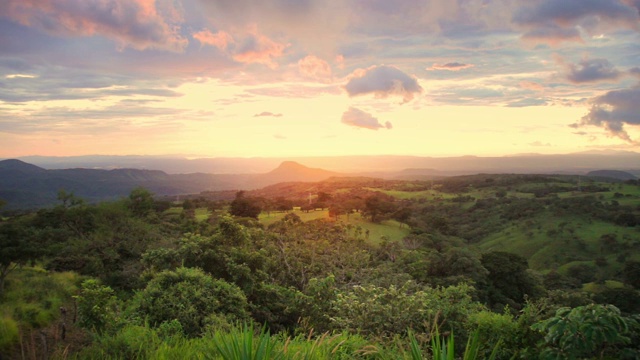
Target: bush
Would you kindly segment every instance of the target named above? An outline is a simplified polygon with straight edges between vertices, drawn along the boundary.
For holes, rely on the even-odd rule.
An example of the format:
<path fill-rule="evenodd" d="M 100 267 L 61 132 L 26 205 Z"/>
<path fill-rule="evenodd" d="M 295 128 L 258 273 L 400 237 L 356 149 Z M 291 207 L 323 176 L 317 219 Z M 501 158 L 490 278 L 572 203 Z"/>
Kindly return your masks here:
<path fill-rule="evenodd" d="M 2 317 L 0 320 L 0 350 L 6 349 L 15 344 L 18 340 L 19 336 L 19 332 L 18 325 L 16 321 L 9 317 Z"/>
<path fill-rule="evenodd" d="M 80 294 L 76 297 L 78 305 L 79 321 L 79 325 L 89 329 L 93 329 L 99 333 L 114 326 L 117 322 L 118 317 L 117 306 L 117 300 L 112 289 L 107 286 L 101 285 L 99 281 L 94 279 L 84 280 L 81 286 Z"/>
<path fill-rule="evenodd" d="M 201 334 L 207 325 L 227 322 L 241 321 L 247 319 L 247 301 L 245 295 L 236 285 L 228 283 L 224 280 L 214 279 L 199 269 L 182 267 L 172 271 L 164 271 L 155 276 L 148 284 L 145 289 L 138 294 L 136 299 L 137 311 L 142 317 L 147 319 L 152 326 L 157 326 L 165 322 L 175 320 L 179 321 L 186 336 L 197 336 Z"/>

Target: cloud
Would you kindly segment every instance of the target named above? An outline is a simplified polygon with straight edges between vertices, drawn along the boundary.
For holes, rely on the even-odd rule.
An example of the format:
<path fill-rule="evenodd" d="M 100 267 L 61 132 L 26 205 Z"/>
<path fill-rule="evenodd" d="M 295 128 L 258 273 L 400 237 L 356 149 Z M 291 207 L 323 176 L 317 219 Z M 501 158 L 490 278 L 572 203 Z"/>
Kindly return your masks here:
<path fill-rule="evenodd" d="M 28 117 L 20 116 L 10 111 L 0 111 L 0 116 L 5 120 L 0 123 L 0 132 L 18 134 L 41 133 L 53 132 L 58 133 L 69 133 L 103 134 L 116 132 L 126 128 L 141 127 L 150 124 L 154 126 L 164 126 L 178 128 L 182 119 L 190 115 L 188 111 L 173 108 L 161 107 L 155 107 L 129 102 L 120 102 L 117 104 L 101 108 L 81 108 L 57 106 L 31 110 Z"/>
<path fill-rule="evenodd" d="M 232 36 L 226 32 L 220 31 L 214 34 L 209 29 L 205 29 L 192 34 L 193 38 L 199 41 L 203 45 L 208 45 L 216 47 L 219 49 L 224 50 L 232 43 L 235 41 Z"/>
<path fill-rule="evenodd" d="M 266 111 L 259 113 L 254 115 L 254 117 L 280 117 L 283 115 L 280 113 L 274 113 Z"/>
<path fill-rule="evenodd" d="M 353 107 L 349 107 L 349 109 L 343 113 L 341 122 L 347 125 L 355 127 L 368 129 L 373 130 L 377 130 L 381 128 L 392 129 L 392 124 L 387 121 L 384 125 L 378 121 L 378 119 L 374 117 L 370 114 L 359 109 Z"/>
<path fill-rule="evenodd" d="M 455 71 L 459 71 L 461 70 L 470 68 L 474 66 L 473 64 L 468 64 L 456 62 L 448 62 L 450 63 L 440 64 L 435 64 L 435 63 L 429 68 L 426 69 L 429 70 L 438 70 Z"/>
<path fill-rule="evenodd" d="M 638 22 L 640 18 L 637 1 L 611 0 L 544 0 L 532 6 L 525 6 L 519 9 L 513 16 L 513 22 L 528 30 L 522 38 L 532 40 L 538 40 L 552 44 L 564 41 L 580 41 L 579 28 L 591 33 L 604 29 L 628 28 L 638 30 Z"/>
<path fill-rule="evenodd" d="M 518 84 L 521 88 L 535 91 L 542 91 L 544 90 L 544 86 L 541 84 L 536 82 L 528 81 L 522 81 Z"/>
<path fill-rule="evenodd" d="M 521 100 L 513 101 L 506 105 L 508 107 L 519 107 L 538 106 L 545 105 L 549 102 L 545 99 L 539 98 L 526 98 Z"/>
<path fill-rule="evenodd" d="M 554 24 L 547 24 L 545 25 L 540 25 L 541 27 L 529 31 L 522 36 L 522 39 L 526 42 L 535 44 L 540 43 L 545 43 L 554 46 L 558 46 L 564 42 L 581 42 L 583 41 L 577 28 L 563 28 Z"/>
<path fill-rule="evenodd" d="M 79 69 L 66 68 L 57 66 L 48 66 L 44 67 L 34 67 L 28 77 L 22 76 L 10 76 L 5 79 L 6 87 L 0 86 L 0 101 L 19 103 L 34 101 L 87 99 L 102 99 L 112 96 L 121 96 L 125 97 L 138 95 L 164 98 L 179 97 L 184 95 L 167 86 L 166 82 L 161 79 L 155 80 L 134 79 L 120 74 L 102 74 Z M 0 74 L 4 69 L 0 63 Z"/>
<path fill-rule="evenodd" d="M 411 101 L 415 95 L 421 93 L 423 89 L 418 83 L 416 79 L 406 74 L 395 67 L 382 65 L 383 66 L 374 66 L 364 70 L 356 70 L 344 88 L 350 96 L 354 96 L 370 94 L 374 94 L 376 97 L 385 98 L 389 96 L 398 96 L 402 97 L 404 102 Z"/>
<path fill-rule="evenodd" d="M 325 81 L 330 81 L 332 77 L 332 72 L 331 67 L 329 63 L 313 55 L 309 55 L 304 58 L 298 61 L 298 67 L 301 74 L 306 77 L 318 80 Z"/>
<path fill-rule="evenodd" d="M 567 78 L 570 82 L 578 84 L 581 83 L 615 80 L 616 80 L 621 76 L 621 72 L 615 69 L 613 65 L 607 59 L 584 59 L 578 64 L 569 64 Z"/>
<path fill-rule="evenodd" d="M 25 26 L 32 27 L 52 35 L 65 37 L 76 36 L 93 36 L 98 35 L 114 40 L 123 48 L 130 47 L 137 50 L 154 49 L 176 52 L 183 52 L 189 41 L 181 35 L 177 23 L 181 21 L 178 10 L 167 2 L 163 2 L 162 7 L 153 0 L 63 0 L 49 1 L 27 0 L 3 0 L 0 4 L 0 15 Z"/>
<path fill-rule="evenodd" d="M 257 28 L 253 28 L 243 40 L 242 42 L 238 43 L 234 51 L 233 59 L 242 63 L 258 63 L 266 65 L 274 70 L 278 65 L 274 60 L 282 56 L 284 50 L 288 45 L 276 42 L 264 35 L 257 32 Z"/>
<path fill-rule="evenodd" d="M 287 137 L 281 134 L 274 134 L 273 137 L 279 140 L 283 140 L 288 138 Z"/>
<path fill-rule="evenodd" d="M 634 88 L 610 91 L 603 95 L 595 98 L 591 101 L 592 105 L 587 115 L 583 116 L 579 122 L 571 125 L 571 127 L 577 128 L 588 125 L 596 126 L 604 128 L 612 135 L 620 138 L 631 143 L 635 143 L 624 129 L 624 125 L 640 125 L 640 84 Z"/>
<path fill-rule="evenodd" d="M 286 34 L 291 42 L 303 45 L 306 53 L 312 53 L 327 58 L 335 55 L 336 46 L 344 37 L 343 31 L 350 26 L 350 11 L 348 2 L 341 0 L 267 0 L 263 1 L 247 0 L 224 0 L 206 1 L 200 0 L 199 5 L 211 22 L 219 28 L 227 29 L 235 35 L 235 29 L 240 29 L 250 26 L 256 26 L 265 34 L 270 36 Z"/>

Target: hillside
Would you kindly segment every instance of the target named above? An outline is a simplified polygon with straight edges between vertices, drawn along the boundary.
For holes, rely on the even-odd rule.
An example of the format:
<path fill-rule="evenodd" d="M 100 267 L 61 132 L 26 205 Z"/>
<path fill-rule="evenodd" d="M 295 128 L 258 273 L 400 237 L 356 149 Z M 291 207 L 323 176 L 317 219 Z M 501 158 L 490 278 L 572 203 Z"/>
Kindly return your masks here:
<path fill-rule="evenodd" d="M 591 171 L 585 175 L 589 177 L 596 178 L 609 179 L 623 181 L 630 180 L 634 180 L 637 178 L 634 175 L 624 171 L 614 170 L 597 170 Z"/>
<path fill-rule="evenodd" d="M 91 202 L 113 199 L 126 196 L 136 187 L 143 187 L 160 196 L 169 196 L 187 194 L 196 194 L 208 191 L 255 189 L 285 181 L 318 181 L 340 174 L 316 168 L 309 168 L 294 162 L 284 162 L 274 170 L 263 174 L 208 174 L 202 173 L 180 174 L 168 174 L 164 171 L 136 169 L 114 169 L 110 170 L 78 168 L 47 170 L 19 160 L 11 159 L 0 161 L 0 198 L 7 202 L 5 209 L 23 209 L 44 207 L 56 203 L 58 191 L 63 190 L 73 193 L 77 196 Z"/>
<path fill-rule="evenodd" d="M 23 265 L 11 267 L 0 288 L 1 329 L 6 329 L 0 349 L 11 358 L 20 358 L 26 347 L 32 355 L 49 352 L 48 358 L 121 358 L 124 350 L 129 358 L 198 358 L 222 349 L 205 349 L 199 345 L 230 341 L 231 323 L 256 324 L 243 334 L 254 337 L 253 329 L 264 328 L 289 346 L 309 346 L 309 355 L 334 337 L 313 334 L 339 333 L 342 340 L 326 349 L 326 355 L 340 350 L 340 358 L 353 358 L 375 349 L 372 358 L 405 360 L 411 333 L 434 335 L 433 319 L 441 329 L 450 329 L 461 346 L 452 349 L 462 352 L 467 341 L 477 335 L 484 347 L 482 358 L 488 358 L 494 345 L 503 354 L 496 359 L 525 358 L 546 350 L 548 334 L 534 328 L 563 318 L 568 310 L 595 327 L 603 316 L 626 325 L 612 331 L 638 338 L 636 317 L 640 310 L 640 241 L 636 238 L 640 222 L 640 187 L 637 181 L 605 182 L 582 176 L 503 174 L 481 174 L 423 181 L 388 180 L 360 177 L 333 177 L 317 182 L 289 181 L 246 192 L 205 193 L 171 202 L 156 200 L 146 191 L 136 191 L 135 202 L 128 198 L 101 204 L 74 203 L 25 214 L 7 214 L 0 223 L 1 261 Z M 45 174 L 65 180 L 63 173 L 99 181 L 106 176 L 123 181 L 160 181 L 173 176 L 160 172 L 129 170 L 95 172 L 85 169 L 49 172 L 14 162 L 5 166 L 36 177 Z M 327 175 L 290 162 L 277 169 L 274 174 Z M 636 343 L 625 343 L 632 356 L 639 353 Z M 66 326 L 70 336 L 61 339 L 59 330 Z M 290 359 L 297 359 L 300 352 L 295 348 Z M 629 358 L 613 352 L 612 359 Z M 33 262 L 46 268 L 30 268 Z M 81 320 L 65 323 L 72 316 Z"/>

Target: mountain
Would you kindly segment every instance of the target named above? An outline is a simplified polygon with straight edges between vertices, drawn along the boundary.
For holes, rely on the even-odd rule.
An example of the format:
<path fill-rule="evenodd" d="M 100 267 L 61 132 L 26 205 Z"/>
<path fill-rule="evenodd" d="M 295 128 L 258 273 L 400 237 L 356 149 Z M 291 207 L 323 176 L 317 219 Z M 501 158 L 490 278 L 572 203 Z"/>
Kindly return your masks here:
<path fill-rule="evenodd" d="M 586 174 L 589 177 L 593 178 L 606 179 L 610 179 L 622 181 L 630 180 L 634 180 L 637 178 L 634 175 L 624 171 L 614 170 L 598 170 L 594 171 L 591 171 Z"/>
<path fill-rule="evenodd" d="M 46 170 L 39 167 L 25 162 L 20 160 L 14 159 L 9 159 L 7 160 L 0 161 L 0 170 L 20 171 L 33 173 L 38 172 L 42 172 Z"/>
<path fill-rule="evenodd" d="M 305 166 L 293 161 L 284 161 L 275 169 L 267 173 L 262 177 L 263 181 L 267 181 L 277 183 L 281 182 L 298 181 L 312 182 L 319 181 L 332 177 L 342 175 L 338 173 L 318 168 L 312 168 Z"/>
<path fill-rule="evenodd" d="M 259 174 L 208 174 L 204 173 L 172 174 L 157 170 L 131 169 L 114 169 L 110 170 L 79 168 L 46 170 L 19 160 L 12 159 L 0 161 L 0 199 L 7 201 L 6 209 L 38 208 L 55 204 L 59 190 L 64 190 L 91 202 L 116 199 L 127 196 L 134 188 L 141 186 L 160 196 L 171 196 L 185 194 L 196 194 L 206 191 L 237 190 L 252 190 L 287 181 L 314 182 L 341 175 L 337 173 L 317 168 L 310 168 L 295 162 L 285 161 L 270 172 Z"/>
<path fill-rule="evenodd" d="M 186 174 L 199 173 L 232 175 L 237 174 L 264 174 L 271 171 L 283 162 L 292 161 L 303 164 L 312 168 L 317 168 L 354 175 L 366 175 L 398 172 L 407 169 L 432 169 L 442 176 L 465 175 L 480 173 L 546 173 L 581 174 L 605 168 L 612 168 L 633 173 L 640 172 L 640 153 L 621 151 L 601 150 L 570 154 L 521 154 L 510 156 L 491 157 L 471 156 L 444 157 L 404 156 L 378 155 L 364 156 L 293 157 L 289 158 L 189 158 L 177 156 L 107 156 L 103 155 L 66 157 L 50 157 L 34 156 L 19 159 L 46 169 L 64 169 L 76 167 L 107 170 L 123 168 L 149 169 L 160 170 L 170 174 Z"/>

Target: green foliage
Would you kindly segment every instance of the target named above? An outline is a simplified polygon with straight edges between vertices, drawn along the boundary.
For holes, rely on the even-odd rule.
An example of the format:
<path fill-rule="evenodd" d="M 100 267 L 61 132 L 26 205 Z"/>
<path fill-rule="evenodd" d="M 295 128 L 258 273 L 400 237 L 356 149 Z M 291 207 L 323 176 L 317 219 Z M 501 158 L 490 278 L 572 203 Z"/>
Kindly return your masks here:
<path fill-rule="evenodd" d="M 36 259 L 42 252 L 41 246 L 35 237 L 32 229 L 28 227 L 24 221 L 14 221 L 7 223 L 0 223 L 0 298 L 2 298 L 4 290 L 5 280 L 9 274 L 19 266 Z"/>
<path fill-rule="evenodd" d="M 484 359 L 493 360 L 497 358 L 497 352 L 501 345 L 500 341 L 494 343 L 493 350 L 486 356 L 480 355 L 481 343 L 478 330 L 474 331 L 472 335 L 468 338 L 462 357 L 456 356 L 455 338 L 453 332 L 448 336 L 441 336 L 436 326 L 433 334 L 431 334 L 431 359 L 436 360 L 452 360 L 456 359 L 469 360 Z M 409 332 L 410 350 L 410 358 L 413 360 L 420 360 L 424 359 L 423 352 L 418 341 L 412 331 Z"/>
<path fill-rule="evenodd" d="M 628 260 L 624 264 L 622 271 L 622 275 L 625 283 L 629 284 L 637 289 L 640 289 L 640 261 Z"/>
<path fill-rule="evenodd" d="M 628 348 L 630 342 L 631 328 L 638 325 L 635 319 L 622 316 L 616 306 L 593 304 L 574 308 L 561 308 L 557 310 L 555 316 L 543 321 L 534 324 L 532 328 L 545 334 L 542 357 L 546 359 L 608 357 L 620 359 L 640 355 L 637 349 Z"/>
<path fill-rule="evenodd" d="M 338 292 L 332 306 L 331 319 L 335 328 L 363 334 L 389 338 L 397 334 L 404 334 L 408 328 L 418 331 L 428 331 L 433 324 L 440 323 L 441 327 L 454 330 L 463 336 L 465 335 L 464 323 L 468 320 L 469 315 L 480 310 L 479 304 L 473 301 L 471 295 L 473 288 L 464 284 L 442 288 L 433 289 L 429 288 L 422 289 L 409 282 L 400 287 L 392 285 L 387 288 L 372 285 L 364 286 L 354 286 L 351 290 Z"/>
<path fill-rule="evenodd" d="M 0 317 L 0 351 L 6 349 L 17 342 L 19 337 L 19 331 L 17 322 L 11 318 L 6 316 L 2 316 L 4 317 Z"/>
<path fill-rule="evenodd" d="M 153 211 L 154 207 L 154 203 L 153 194 L 149 191 L 141 187 L 136 187 L 138 188 L 133 189 L 128 197 L 129 201 L 128 205 L 132 212 L 136 216 L 143 217 L 149 215 Z"/>
<path fill-rule="evenodd" d="M 75 354 L 77 359 L 153 359 L 155 350 L 160 347 L 163 343 L 169 346 L 176 346 L 176 339 L 166 338 L 162 338 L 154 329 L 144 326 L 129 324 L 111 334 L 104 333 L 96 337 L 94 343 Z M 189 353 L 182 353 L 185 355 Z"/>
<path fill-rule="evenodd" d="M 492 309 L 502 309 L 506 305 L 512 308 L 517 309 L 521 308 L 524 303 L 527 296 L 534 297 L 541 295 L 541 288 L 537 281 L 528 271 L 528 264 L 526 259 L 518 255 L 505 252 L 496 251 L 483 254 L 481 260 L 482 264 L 489 272 L 487 278 L 488 285 L 485 290 L 485 298 L 487 302 Z"/>
<path fill-rule="evenodd" d="M 256 200 L 251 198 L 246 197 L 244 191 L 239 191 L 236 195 L 235 199 L 231 202 L 229 211 L 231 215 L 239 217 L 248 217 L 258 219 L 261 209 Z"/>
<path fill-rule="evenodd" d="M 503 314 L 496 313 L 489 311 L 481 311 L 470 315 L 468 326 L 473 330 L 473 334 L 470 338 L 475 338 L 474 342 L 479 343 L 475 347 L 475 353 L 483 359 L 491 357 L 498 359 L 509 359 L 520 349 L 521 345 L 518 340 L 520 330 L 515 319 L 507 308 Z"/>
<path fill-rule="evenodd" d="M 117 300 L 112 289 L 110 287 L 102 285 L 97 279 L 89 279 L 82 282 L 80 293 L 76 297 L 79 316 L 79 325 L 88 329 L 92 329 L 99 333 L 114 328 L 119 320 L 119 315 L 117 305 Z"/>
<path fill-rule="evenodd" d="M 159 273 L 147 284 L 146 288 L 139 292 L 136 297 L 136 311 L 142 318 L 147 319 L 152 326 L 158 326 L 164 322 L 178 319 L 187 336 L 197 336 L 201 334 L 207 325 L 223 324 L 246 319 L 248 305 L 245 295 L 238 287 L 223 280 L 214 279 L 199 269 L 191 268 L 179 268 L 174 271 L 167 270 Z"/>
<path fill-rule="evenodd" d="M 284 354 L 282 349 L 276 350 L 277 340 L 271 337 L 270 333 L 265 328 L 255 337 L 253 325 L 249 326 L 245 324 L 241 329 L 233 331 L 227 336 L 214 336 L 213 340 L 218 353 L 225 360 L 257 360 L 284 359 Z M 219 357 L 212 354 L 206 354 L 208 359 L 216 359 Z"/>

